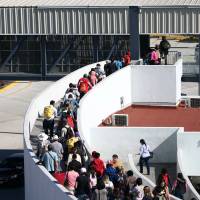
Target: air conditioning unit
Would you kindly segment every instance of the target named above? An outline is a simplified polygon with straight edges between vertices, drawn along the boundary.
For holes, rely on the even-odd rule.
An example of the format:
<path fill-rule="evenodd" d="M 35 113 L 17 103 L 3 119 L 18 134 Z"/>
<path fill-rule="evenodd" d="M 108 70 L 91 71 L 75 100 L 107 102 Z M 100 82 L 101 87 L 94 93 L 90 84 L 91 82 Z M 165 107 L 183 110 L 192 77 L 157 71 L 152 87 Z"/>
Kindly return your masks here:
<path fill-rule="evenodd" d="M 112 117 L 112 125 L 115 126 L 128 126 L 128 115 L 126 114 L 113 114 Z"/>
<path fill-rule="evenodd" d="M 193 108 L 200 108 L 200 98 L 191 98 L 190 101 L 190 106 Z"/>

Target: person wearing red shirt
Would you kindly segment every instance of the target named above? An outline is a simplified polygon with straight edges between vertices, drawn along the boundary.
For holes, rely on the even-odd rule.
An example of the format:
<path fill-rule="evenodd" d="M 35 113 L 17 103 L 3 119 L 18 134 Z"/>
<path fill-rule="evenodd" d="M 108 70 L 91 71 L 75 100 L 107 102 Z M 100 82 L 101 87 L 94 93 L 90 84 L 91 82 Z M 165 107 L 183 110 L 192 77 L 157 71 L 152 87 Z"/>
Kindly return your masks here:
<path fill-rule="evenodd" d="M 157 185 L 161 185 L 160 184 L 163 180 L 168 188 L 170 186 L 172 189 L 172 186 L 169 175 L 167 169 L 163 168 L 161 171 L 160 175 L 158 177 L 157 181 Z"/>
<path fill-rule="evenodd" d="M 88 78 L 88 75 L 87 74 L 83 74 L 85 75 L 78 81 L 78 85 L 77 85 L 80 95 L 80 99 L 92 88 L 92 84 L 90 82 Z"/>
<path fill-rule="evenodd" d="M 91 168 L 94 169 L 98 177 L 100 177 L 104 174 L 105 168 L 104 163 L 100 158 L 100 153 L 96 152 L 94 152 L 92 156 L 93 156 L 93 159 L 91 163 Z"/>
<path fill-rule="evenodd" d="M 124 60 L 125 66 L 129 65 L 131 61 L 131 59 L 130 55 L 131 57 L 130 52 L 129 50 L 124 56 L 124 58 L 123 56 Z"/>

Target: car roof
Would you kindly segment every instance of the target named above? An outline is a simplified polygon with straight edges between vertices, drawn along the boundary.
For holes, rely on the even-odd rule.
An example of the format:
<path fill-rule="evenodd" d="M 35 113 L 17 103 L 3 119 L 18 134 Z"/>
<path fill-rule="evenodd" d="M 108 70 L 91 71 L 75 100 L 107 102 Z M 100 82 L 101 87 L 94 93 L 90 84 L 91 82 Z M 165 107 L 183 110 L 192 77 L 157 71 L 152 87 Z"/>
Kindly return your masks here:
<path fill-rule="evenodd" d="M 12 154 L 7 158 L 24 158 L 24 153 L 14 153 Z"/>

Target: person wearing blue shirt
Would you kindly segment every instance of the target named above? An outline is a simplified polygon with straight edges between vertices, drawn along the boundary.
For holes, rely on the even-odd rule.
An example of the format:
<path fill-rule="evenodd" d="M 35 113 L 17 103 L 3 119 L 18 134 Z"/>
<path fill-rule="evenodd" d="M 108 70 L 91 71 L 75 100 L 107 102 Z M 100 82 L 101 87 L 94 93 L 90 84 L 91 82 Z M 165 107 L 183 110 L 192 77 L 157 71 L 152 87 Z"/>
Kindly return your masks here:
<path fill-rule="evenodd" d="M 57 172 L 58 166 L 58 157 L 56 153 L 52 151 L 52 145 L 50 145 L 52 144 L 48 145 L 48 151 L 43 155 L 42 160 L 43 163 L 45 167 L 49 172 L 49 173 L 53 174 L 56 170 Z"/>
<path fill-rule="evenodd" d="M 112 181 L 114 185 L 118 182 L 119 178 L 118 173 L 117 175 L 117 170 L 112 166 L 113 165 L 109 163 L 106 165 L 105 174 L 109 176 L 110 181 Z"/>
<path fill-rule="evenodd" d="M 118 70 L 122 68 L 122 63 L 118 58 L 116 61 L 115 59 L 115 63 L 117 70 Z"/>

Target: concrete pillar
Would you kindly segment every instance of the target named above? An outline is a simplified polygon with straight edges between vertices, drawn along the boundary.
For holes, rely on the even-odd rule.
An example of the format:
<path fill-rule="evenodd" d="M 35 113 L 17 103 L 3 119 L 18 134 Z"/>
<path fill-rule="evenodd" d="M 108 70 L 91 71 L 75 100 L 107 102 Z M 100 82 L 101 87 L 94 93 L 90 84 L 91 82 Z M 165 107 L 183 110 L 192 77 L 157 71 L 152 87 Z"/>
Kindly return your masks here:
<path fill-rule="evenodd" d="M 140 35 L 140 53 L 142 59 L 147 53 L 150 46 L 150 35 Z"/>
<path fill-rule="evenodd" d="M 130 6 L 129 9 L 129 25 L 130 39 L 130 43 L 131 59 L 134 60 L 138 60 L 140 57 L 140 44 L 139 27 L 139 7 L 134 6 Z"/>
<path fill-rule="evenodd" d="M 41 49 L 40 47 L 41 51 L 41 77 L 42 75 L 41 79 L 43 80 L 46 80 L 47 70 L 47 62 L 46 47 L 46 36 L 40 36 L 41 38 L 40 43 Z"/>

